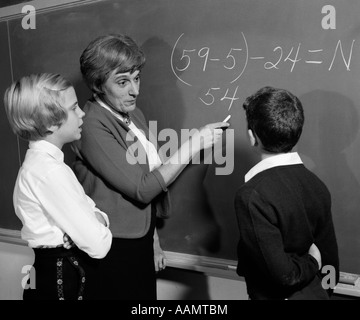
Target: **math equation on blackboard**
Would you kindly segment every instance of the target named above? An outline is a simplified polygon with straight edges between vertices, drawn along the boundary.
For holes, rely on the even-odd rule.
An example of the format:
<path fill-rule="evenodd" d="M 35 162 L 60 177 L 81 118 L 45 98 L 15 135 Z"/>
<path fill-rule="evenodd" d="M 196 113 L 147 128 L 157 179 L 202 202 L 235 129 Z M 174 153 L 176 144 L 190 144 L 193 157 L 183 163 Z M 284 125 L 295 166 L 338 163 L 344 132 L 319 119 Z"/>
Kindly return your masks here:
<path fill-rule="evenodd" d="M 184 47 L 182 40 L 185 34 L 183 33 L 177 38 L 173 46 L 171 54 L 171 69 L 175 76 L 182 84 L 190 87 L 196 85 L 189 80 L 186 76 L 187 72 L 196 66 L 197 70 L 205 75 L 207 70 L 211 67 L 215 65 L 231 75 L 227 83 L 220 86 L 214 86 L 207 88 L 199 99 L 204 105 L 209 106 L 220 101 L 228 103 L 228 110 L 230 110 L 235 101 L 239 99 L 238 92 L 239 87 L 237 84 L 251 64 L 261 64 L 264 70 L 275 70 L 286 69 L 290 74 L 302 65 L 312 65 L 317 68 L 326 68 L 329 72 L 333 69 L 335 61 L 340 60 L 345 70 L 350 71 L 355 41 L 354 39 L 349 43 L 343 44 L 341 40 L 336 41 L 331 52 L 326 52 L 321 48 L 317 47 L 307 48 L 299 42 L 292 46 L 273 46 L 271 56 L 266 56 L 257 54 L 250 48 L 245 34 L 242 31 L 238 45 L 229 47 L 225 54 L 220 56 L 215 54 L 215 50 L 208 46 L 190 47 Z"/>

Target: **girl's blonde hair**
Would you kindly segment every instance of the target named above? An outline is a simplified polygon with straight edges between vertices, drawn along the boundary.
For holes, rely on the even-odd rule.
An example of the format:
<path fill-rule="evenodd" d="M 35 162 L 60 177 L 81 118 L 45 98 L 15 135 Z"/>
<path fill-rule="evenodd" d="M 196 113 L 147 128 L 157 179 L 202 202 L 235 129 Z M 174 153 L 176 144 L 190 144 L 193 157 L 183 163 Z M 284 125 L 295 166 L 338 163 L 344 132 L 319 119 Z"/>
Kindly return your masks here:
<path fill-rule="evenodd" d="M 62 92 L 68 88 L 72 87 L 71 83 L 58 74 L 42 73 L 44 74 L 34 74 L 26 76 L 15 82 L 6 90 L 4 97 L 5 110 L 7 115 L 8 120 L 13 131 L 16 134 L 21 138 L 32 141 L 40 139 L 51 133 L 48 128 L 54 125 L 59 127 L 67 118 L 67 113 L 64 107 L 62 106 L 63 102 Z"/>

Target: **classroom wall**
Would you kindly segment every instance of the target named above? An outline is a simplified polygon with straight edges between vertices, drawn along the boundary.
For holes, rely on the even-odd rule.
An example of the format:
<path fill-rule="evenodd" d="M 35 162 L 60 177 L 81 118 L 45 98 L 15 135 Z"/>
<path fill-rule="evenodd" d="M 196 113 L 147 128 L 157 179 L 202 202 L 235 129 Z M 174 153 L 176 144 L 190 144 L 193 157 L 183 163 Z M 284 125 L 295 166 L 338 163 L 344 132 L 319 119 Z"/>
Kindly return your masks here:
<path fill-rule="evenodd" d="M 172 268 L 169 268 L 162 272 L 157 282 L 158 288 L 158 300 L 247 300 L 246 287 L 245 283 L 239 279 L 239 281 L 210 276 L 197 272 Z M 34 259 L 33 251 L 25 246 L 0 242 L 0 300 L 22 300 L 22 294 L 21 281 L 25 275 L 21 273 L 23 266 L 32 264 Z"/>

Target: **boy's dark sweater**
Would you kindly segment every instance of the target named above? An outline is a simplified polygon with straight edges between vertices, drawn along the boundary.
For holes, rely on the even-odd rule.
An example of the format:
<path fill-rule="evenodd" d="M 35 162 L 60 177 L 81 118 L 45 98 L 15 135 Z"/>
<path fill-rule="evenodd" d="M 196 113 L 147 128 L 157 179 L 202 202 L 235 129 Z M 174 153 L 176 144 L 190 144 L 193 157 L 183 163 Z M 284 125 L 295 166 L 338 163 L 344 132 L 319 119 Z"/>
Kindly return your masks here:
<path fill-rule="evenodd" d="M 336 284 L 339 278 L 339 270 L 338 251 L 331 213 L 331 197 L 329 191 L 322 181 L 302 164 L 275 167 L 261 172 L 256 175 L 238 190 L 235 199 L 235 206 L 240 232 L 240 239 L 238 247 L 238 274 L 245 276 L 248 292 L 251 298 L 262 299 L 283 299 L 305 286 L 312 280 L 318 271 L 317 261 L 307 252 L 313 242 L 320 250 L 323 265 L 333 265 L 336 271 Z"/>

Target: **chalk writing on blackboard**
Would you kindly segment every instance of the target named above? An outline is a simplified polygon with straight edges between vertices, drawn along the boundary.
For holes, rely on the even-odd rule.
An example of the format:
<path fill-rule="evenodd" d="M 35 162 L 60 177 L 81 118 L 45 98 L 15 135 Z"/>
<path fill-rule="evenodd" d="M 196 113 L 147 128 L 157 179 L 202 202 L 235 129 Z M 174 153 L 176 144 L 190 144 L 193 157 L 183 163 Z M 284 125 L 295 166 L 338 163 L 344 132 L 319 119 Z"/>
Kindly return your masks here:
<path fill-rule="evenodd" d="M 345 52 L 343 43 L 339 39 L 331 52 L 326 52 L 321 48 L 307 48 L 301 43 L 288 47 L 278 45 L 273 48 L 271 56 L 256 55 L 256 48 L 249 48 L 249 43 L 244 33 L 241 31 L 240 44 L 237 46 L 230 46 L 222 56 L 216 55 L 210 46 L 200 46 L 197 48 L 181 46 L 181 42 L 184 37 L 184 32 L 176 40 L 171 53 L 171 68 L 174 74 L 183 84 L 191 87 L 198 84 L 191 83 L 191 80 L 186 79 L 186 73 L 196 66 L 197 71 L 205 74 L 209 67 L 214 65 L 226 71 L 232 71 L 226 87 L 212 86 L 206 90 L 199 99 L 205 106 L 211 106 L 217 101 L 229 102 L 228 110 L 230 110 L 234 102 L 240 98 L 237 95 L 239 86 L 235 86 L 237 81 L 244 76 L 246 69 L 249 68 L 251 63 L 262 63 L 265 70 L 279 70 L 288 66 L 290 74 L 303 64 L 316 67 L 326 67 L 329 72 L 333 69 L 335 61 L 339 60 L 343 62 L 346 71 L 350 71 L 355 40 L 353 40 Z M 175 54 L 175 52 L 180 52 L 180 54 Z"/>

